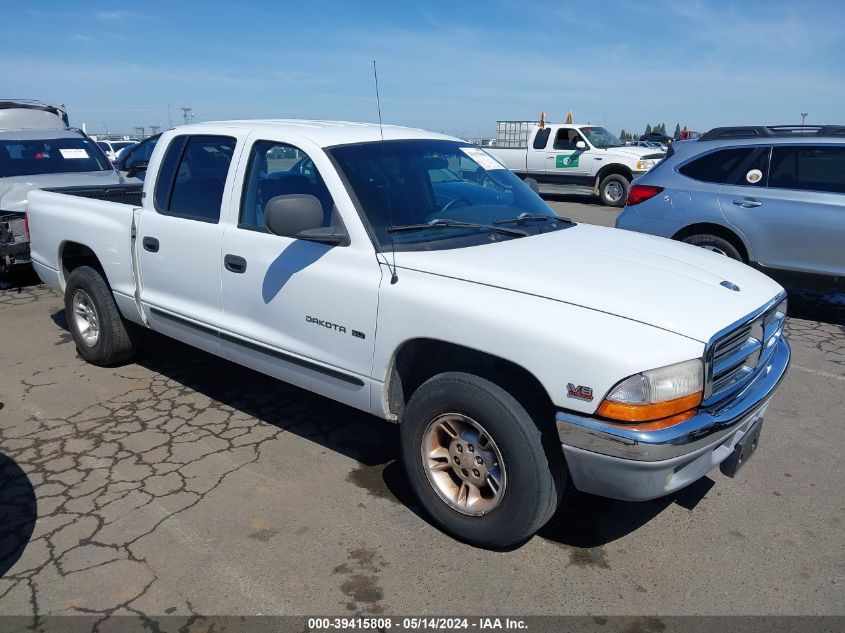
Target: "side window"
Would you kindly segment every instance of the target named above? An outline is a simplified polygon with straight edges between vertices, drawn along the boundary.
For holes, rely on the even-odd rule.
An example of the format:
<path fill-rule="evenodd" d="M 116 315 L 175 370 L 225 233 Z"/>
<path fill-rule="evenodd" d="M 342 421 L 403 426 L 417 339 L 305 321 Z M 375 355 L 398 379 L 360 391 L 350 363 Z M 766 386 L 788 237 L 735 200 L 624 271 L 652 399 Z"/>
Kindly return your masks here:
<path fill-rule="evenodd" d="M 538 131 L 533 142 L 533 148 L 539 150 L 545 149 L 548 143 L 549 135 L 550 137 L 551 128 L 543 128 Z"/>
<path fill-rule="evenodd" d="M 155 202 L 157 210 L 161 213 L 203 221 L 217 223 L 219 219 L 225 183 L 236 144 L 236 139 L 230 137 L 197 135 L 193 136 L 178 137 L 171 143 L 160 170 L 156 190 Z M 180 150 L 178 139 L 183 139 Z"/>
<path fill-rule="evenodd" d="M 826 146 L 822 147 L 796 147 L 775 147 L 772 152 L 771 167 L 771 174 L 769 178 L 769 187 L 839 193 L 845 193 L 845 147 Z"/>
<path fill-rule="evenodd" d="M 680 167 L 679 172 L 684 175 L 695 180 L 718 184 L 763 187 L 766 183 L 768 156 L 770 147 L 752 147 L 750 148 L 735 148 L 716 151 L 705 155 L 690 162 Z"/>
<path fill-rule="evenodd" d="M 558 131 L 555 138 L 553 147 L 557 150 L 575 150 L 577 141 L 582 140 L 579 133 L 573 129 L 560 128 Z"/>
<path fill-rule="evenodd" d="M 295 194 L 306 194 L 314 196 L 320 201 L 323 211 L 323 227 L 331 226 L 334 204 L 330 194 L 318 170 L 309 156 L 297 148 L 286 144 L 269 141 L 258 141 L 252 146 L 247 174 L 245 179 L 238 226 L 245 229 L 265 231 L 264 212 L 267 203 L 276 196 Z"/>

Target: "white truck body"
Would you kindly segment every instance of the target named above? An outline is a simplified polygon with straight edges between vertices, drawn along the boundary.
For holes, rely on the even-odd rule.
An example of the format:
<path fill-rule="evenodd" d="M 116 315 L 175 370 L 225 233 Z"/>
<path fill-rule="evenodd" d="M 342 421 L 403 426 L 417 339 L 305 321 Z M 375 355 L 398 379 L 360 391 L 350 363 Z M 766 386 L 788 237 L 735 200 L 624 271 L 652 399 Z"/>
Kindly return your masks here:
<path fill-rule="evenodd" d="M 197 124 L 165 132 L 152 155 L 140 205 L 123 204 L 46 191 L 30 193 L 28 213 L 34 267 L 46 284 L 62 292 L 82 252 L 100 268 L 124 319 L 388 420 L 401 420 L 401 356 L 411 346 L 436 345 L 501 361 L 527 372 L 549 397 L 561 438 L 587 433 L 588 440 L 574 438 L 562 448 L 577 488 L 621 498 L 653 498 L 690 483 L 726 457 L 710 445 L 734 445 L 757 418 L 787 366 L 789 349 L 778 328 L 774 356 L 767 354 L 768 370 L 754 368 L 754 376 L 771 375 L 753 403 L 722 399 L 720 408 L 733 410 L 731 420 L 709 429 L 708 458 L 698 460 L 691 480 L 653 477 L 658 463 L 672 473 L 688 451 L 665 453 L 666 438 L 657 438 L 657 450 L 649 443 L 650 431 L 612 424 L 595 416 L 603 397 L 628 376 L 692 359 L 707 359 L 716 338 L 747 318 L 770 313 L 783 298 L 782 289 L 769 278 L 737 262 L 682 243 L 585 224 L 514 239 L 496 239 L 463 248 L 385 250 L 375 240 L 333 148 L 381 143 L 379 126 L 335 122 L 253 121 Z M 252 147 L 267 141 L 293 146 L 309 157 L 321 174 L 348 238 L 341 246 L 243 228 L 241 196 L 246 194 Z M 214 135 L 235 139 L 217 223 L 170 215 L 155 208 L 156 186 L 168 146 L 185 136 L 192 138 Z M 449 137 L 413 129 L 384 126 L 385 145 L 412 140 L 467 145 Z M 649 463 L 645 484 L 612 466 L 591 475 L 583 451 L 627 465 Z M 616 446 L 638 445 L 654 449 L 632 457 L 594 447 L 598 435 Z M 495 174 L 498 165 L 463 148 Z M 701 443 L 702 433 L 684 426 L 683 435 Z M 683 425 L 705 423 L 703 410 Z M 618 439 L 633 432 L 640 440 Z"/>
<path fill-rule="evenodd" d="M 537 122 L 527 121 L 498 121 L 496 145 L 488 148 L 488 152 L 520 177 L 534 179 L 545 193 L 581 193 L 591 195 L 601 195 L 605 203 L 621 207 L 624 203 L 628 185 L 635 178 L 645 173 L 664 157 L 665 153 L 652 148 L 625 146 L 599 126 L 587 124 L 561 124 L 547 123 L 541 128 Z M 610 192 L 604 190 L 603 181 L 614 174 L 625 179 L 624 192 L 618 187 L 612 187 Z"/>

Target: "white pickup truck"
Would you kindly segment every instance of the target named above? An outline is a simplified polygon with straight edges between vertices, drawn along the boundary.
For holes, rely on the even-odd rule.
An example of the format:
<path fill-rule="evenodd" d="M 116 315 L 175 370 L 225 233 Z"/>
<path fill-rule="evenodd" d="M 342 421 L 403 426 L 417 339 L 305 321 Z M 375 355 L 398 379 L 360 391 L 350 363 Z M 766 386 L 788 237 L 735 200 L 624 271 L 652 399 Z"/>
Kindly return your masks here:
<path fill-rule="evenodd" d="M 496 144 L 485 149 L 521 178 L 533 178 L 546 193 L 579 193 L 599 196 L 605 205 L 621 207 L 625 204 L 630 183 L 635 178 L 645 173 L 664 157 L 666 153 L 649 148 L 626 146 L 605 128 L 587 124 L 541 124 L 533 121 L 498 121 Z"/>
<path fill-rule="evenodd" d="M 719 464 L 731 475 L 756 447 L 764 412 L 787 367 L 791 351 L 782 334 L 786 309 L 782 287 L 745 265 L 686 244 L 620 230 L 577 224 L 559 217 L 524 183 L 476 146 L 443 135 L 397 127 L 365 124 L 297 121 L 237 121 L 191 125 L 164 132 L 153 153 L 143 188 L 111 187 L 33 192 L 27 204 L 33 263 L 43 281 L 64 294 L 69 327 L 81 357 L 99 366 L 126 362 L 134 352 L 139 328 L 148 328 L 385 419 L 400 422 L 401 453 L 411 485 L 435 522 L 457 537 L 482 546 L 508 546 L 526 540 L 550 518 L 567 487 L 620 499 L 639 500 L 663 496 L 695 481 Z"/>

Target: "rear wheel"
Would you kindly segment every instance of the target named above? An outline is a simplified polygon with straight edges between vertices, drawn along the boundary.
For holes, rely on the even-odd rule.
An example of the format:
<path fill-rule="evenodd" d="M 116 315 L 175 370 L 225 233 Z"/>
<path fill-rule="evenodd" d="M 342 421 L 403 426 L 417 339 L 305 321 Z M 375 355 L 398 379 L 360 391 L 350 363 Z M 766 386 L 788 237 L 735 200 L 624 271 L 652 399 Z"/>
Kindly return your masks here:
<path fill-rule="evenodd" d="M 700 247 L 710 251 L 743 262 L 743 258 L 737 248 L 729 241 L 721 237 L 708 234 L 696 234 L 682 239 L 686 243 Z"/>
<path fill-rule="evenodd" d="M 624 176 L 617 174 L 611 174 L 602 179 L 599 186 L 599 191 L 602 202 L 607 206 L 624 207 L 627 197 L 630 183 Z"/>
<path fill-rule="evenodd" d="M 433 520 L 446 531 L 467 542 L 484 547 L 505 547 L 525 541 L 546 523 L 555 511 L 566 482 L 565 466 L 559 444 L 548 447 L 538 426 L 520 403 L 498 385 L 470 374 L 450 372 L 437 375 L 422 385 L 412 396 L 405 411 L 400 429 L 403 461 L 412 487 Z"/>
<path fill-rule="evenodd" d="M 137 329 L 135 325 L 125 320 L 120 314 L 110 289 L 100 273 L 92 267 L 80 266 L 72 271 L 68 278 L 65 293 L 65 310 L 69 328 L 80 356 L 87 361 L 95 365 L 110 366 L 126 361 L 134 354 L 136 347 Z"/>

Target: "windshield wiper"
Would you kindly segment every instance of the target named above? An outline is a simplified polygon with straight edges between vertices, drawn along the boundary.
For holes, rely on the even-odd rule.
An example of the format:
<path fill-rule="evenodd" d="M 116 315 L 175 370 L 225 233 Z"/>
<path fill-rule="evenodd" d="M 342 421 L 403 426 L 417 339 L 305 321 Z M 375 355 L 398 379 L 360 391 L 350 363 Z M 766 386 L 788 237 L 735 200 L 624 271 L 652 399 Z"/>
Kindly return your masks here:
<path fill-rule="evenodd" d="M 498 224 L 513 223 L 521 224 L 529 221 L 559 221 L 571 224 L 575 224 L 570 219 L 557 216 L 552 216 L 536 213 L 524 212 L 512 218 L 504 218 L 493 220 L 493 224 L 500 225 Z"/>
<path fill-rule="evenodd" d="M 426 223 L 401 225 L 388 227 L 388 232 L 398 232 L 422 230 L 437 228 L 466 228 L 485 229 L 520 237 L 524 237 L 529 234 L 523 230 L 507 228 L 499 226 L 475 223 L 457 221 L 443 218 L 436 218 Z"/>

